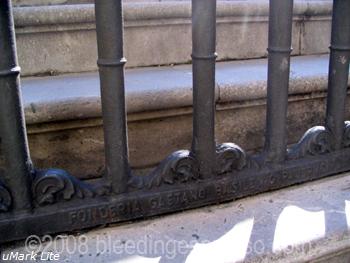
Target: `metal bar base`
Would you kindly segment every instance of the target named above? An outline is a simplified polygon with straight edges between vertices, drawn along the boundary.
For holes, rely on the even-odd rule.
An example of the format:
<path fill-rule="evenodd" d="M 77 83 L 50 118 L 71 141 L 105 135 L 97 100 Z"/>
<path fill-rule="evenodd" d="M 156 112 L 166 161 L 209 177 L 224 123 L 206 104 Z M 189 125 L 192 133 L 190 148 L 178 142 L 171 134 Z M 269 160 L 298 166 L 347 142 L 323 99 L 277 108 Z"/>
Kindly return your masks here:
<path fill-rule="evenodd" d="M 165 183 L 159 187 L 152 189 L 145 188 L 116 196 L 98 196 L 92 197 L 86 196 L 82 198 L 77 197 L 65 202 L 60 202 L 52 206 L 37 207 L 32 213 L 26 212 L 20 214 L 12 213 L 0 214 L 0 243 L 21 239 L 33 234 L 38 235 L 71 231 L 100 225 L 153 216 L 222 202 L 281 188 L 350 170 L 350 148 L 315 156 L 310 156 L 297 160 L 290 160 L 281 165 L 271 163 L 262 167 L 251 158 L 247 158 L 246 168 L 240 171 L 234 170 L 206 180 L 196 180 L 185 183 L 181 182 Z"/>

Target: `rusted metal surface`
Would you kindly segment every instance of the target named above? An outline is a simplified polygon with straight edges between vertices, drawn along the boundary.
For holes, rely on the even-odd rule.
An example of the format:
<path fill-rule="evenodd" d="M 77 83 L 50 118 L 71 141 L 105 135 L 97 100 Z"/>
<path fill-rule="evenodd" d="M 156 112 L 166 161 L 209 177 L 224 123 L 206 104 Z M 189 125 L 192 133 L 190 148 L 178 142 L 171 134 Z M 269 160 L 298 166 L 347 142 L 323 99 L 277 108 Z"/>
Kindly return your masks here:
<path fill-rule="evenodd" d="M 267 118 L 266 142 L 261 154 L 251 155 L 234 143 L 216 143 L 214 130 L 215 116 L 215 48 L 216 0 L 192 0 L 193 44 L 193 88 L 194 98 L 193 143 L 191 149 L 178 151 L 165 158 L 156 169 L 146 176 L 134 176 L 128 165 L 127 126 L 125 108 L 124 65 L 126 61 L 123 55 L 123 24 L 121 0 L 100 0 L 95 2 L 100 75 L 106 158 L 106 175 L 97 183 L 91 184 L 79 180 L 65 171 L 58 169 L 37 170 L 31 163 L 27 143 L 20 92 L 19 71 L 17 64 L 11 1 L 0 1 L 0 126 L 1 150 L 3 158 L 0 176 L 0 243 L 20 239 L 32 234 L 42 234 L 73 230 L 192 208 L 234 199 L 320 178 L 350 170 L 350 123 L 344 120 L 345 100 L 349 69 L 350 37 L 350 1 L 335 0 L 334 5 L 326 125 L 310 128 L 295 146 L 288 148 L 286 144 L 286 123 L 293 0 L 270 0 Z"/>

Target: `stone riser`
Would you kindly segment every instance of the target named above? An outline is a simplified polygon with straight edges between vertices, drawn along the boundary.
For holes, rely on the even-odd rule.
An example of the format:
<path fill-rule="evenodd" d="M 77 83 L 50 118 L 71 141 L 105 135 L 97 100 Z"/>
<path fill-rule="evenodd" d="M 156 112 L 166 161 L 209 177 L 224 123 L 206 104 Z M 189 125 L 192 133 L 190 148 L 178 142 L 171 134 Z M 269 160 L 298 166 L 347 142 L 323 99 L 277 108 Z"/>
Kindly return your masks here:
<path fill-rule="evenodd" d="M 104 171 L 104 151 L 102 119 L 96 118 L 70 122 L 61 122 L 56 125 L 60 129 L 55 129 L 52 124 L 30 125 L 28 129 L 32 158 L 37 167 L 59 167 L 80 178 L 91 178 L 102 175 Z M 142 120 L 129 121 L 128 126 L 129 150 L 131 167 L 136 170 L 155 166 L 166 156 L 179 149 L 190 149 L 192 134 L 192 120 L 191 109 L 183 109 L 187 113 L 183 114 L 178 108 L 178 116 L 169 110 L 170 116 L 164 116 L 167 112 L 163 112 L 163 117 Z M 264 138 L 265 116 L 265 100 L 248 103 L 225 105 L 226 109 L 218 110 L 216 117 L 216 137 L 218 143 L 229 142 L 234 142 L 248 151 L 254 151 L 263 146 Z M 324 121 L 325 107 L 325 95 L 324 93 L 315 98 L 308 96 L 290 97 L 288 124 L 288 143 L 296 143 L 308 128 L 317 125 L 322 125 Z M 346 115 L 350 120 L 350 109 Z M 139 117 L 131 114 L 130 119 Z M 350 96 L 347 101 L 350 102 Z"/>

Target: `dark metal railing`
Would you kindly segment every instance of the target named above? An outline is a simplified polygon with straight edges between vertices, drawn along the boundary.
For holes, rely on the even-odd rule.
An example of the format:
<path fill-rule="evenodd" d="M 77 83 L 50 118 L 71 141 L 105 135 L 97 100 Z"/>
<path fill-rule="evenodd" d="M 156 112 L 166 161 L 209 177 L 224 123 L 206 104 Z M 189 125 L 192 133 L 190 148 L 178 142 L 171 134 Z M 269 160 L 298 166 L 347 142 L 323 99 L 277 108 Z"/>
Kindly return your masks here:
<path fill-rule="evenodd" d="M 192 0 L 193 74 L 193 141 L 191 150 L 180 150 L 167 157 L 148 176 L 134 176 L 128 162 L 127 126 L 125 107 L 124 68 L 126 61 L 123 52 L 123 21 L 121 0 L 98 0 L 95 4 L 97 37 L 106 159 L 106 171 L 104 177 L 92 184 L 78 180 L 65 171 L 58 169 L 38 170 L 31 164 L 26 134 L 19 79 L 20 70 L 17 63 L 13 17 L 10 0 L 2 0 L 0 4 L 0 144 L 1 148 L 0 173 L 0 242 L 20 239 L 32 234 L 55 233 L 186 209 L 238 198 L 307 181 L 350 170 L 350 122 L 345 122 L 344 116 L 349 72 L 350 42 L 350 1 L 334 0 L 326 124 L 309 129 L 296 145 L 287 148 L 286 121 L 287 115 L 293 5 L 293 0 L 270 0 L 268 51 L 268 85 L 265 147 L 260 154 L 250 155 L 233 143 L 217 144 L 215 138 L 215 88 L 216 0 Z"/>
<path fill-rule="evenodd" d="M 270 15 L 268 43 L 268 68 L 267 91 L 267 109 L 265 151 L 265 155 L 266 161 L 277 162 L 285 161 L 287 150 L 287 132 L 286 128 L 287 116 L 288 94 L 289 80 L 291 44 L 292 32 L 293 0 L 287 0 L 283 1 L 277 0 L 271 0 L 269 13 Z"/>
<path fill-rule="evenodd" d="M 0 194 L 0 210 L 7 212 L 11 209 L 15 211 L 28 210 L 32 208 L 30 185 L 32 168 L 29 152 L 23 111 L 22 106 L 20 85 L 19 81 L 20 69 L 17 63 L 17 59 L 15 37 L 13 30 L 14 26 L 12 11 L 10 7 L 10 3 L 6 1 L 2 1 L 0 11 L 0 107 L 0 135 L 1 151 L 6 163 L 5 170 L 1 173 Z"/>
<path fill-rule="evenodd" d="M 95 9 L 97 34 L 98 54 L 98 63 L 100 75 L 102 107 L 104 128 L 105 145 L 109 147 L 105 147 L 106 163 L 106 179 L 111 186 L 114 193 L 124 193 L 127 189 L 127 183 L 130 172 L 128 161 L 127 130 L 125 103 L 124 68 L 126 61 L 123 54 L 123 30 L 122 1 L 96 1 Z"/>

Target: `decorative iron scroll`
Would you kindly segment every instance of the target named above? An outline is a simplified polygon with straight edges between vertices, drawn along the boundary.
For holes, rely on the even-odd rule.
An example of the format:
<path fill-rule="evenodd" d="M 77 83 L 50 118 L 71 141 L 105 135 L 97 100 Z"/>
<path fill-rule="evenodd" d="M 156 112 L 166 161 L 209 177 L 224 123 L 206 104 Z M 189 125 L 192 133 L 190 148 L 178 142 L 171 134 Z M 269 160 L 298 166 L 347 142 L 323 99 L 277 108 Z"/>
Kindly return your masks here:
<path fill-rule="evenodd" d="M 170 185 L 189 182 L 196 181 L 200 179 L 198 168 L 198 164 L 195 158 L 190 151 L 186 150 L 181 150 L 175 152 L 162 161 L 158 167 L 147 176 L 134 176 L 130 178 L 129 184 L 131 187 L 140 189 L 145 187 L 150 189 L 154 187 L 158 187 L 164 184 L 168 184 Z"/>
<path fill-rule="evenodd" d="M 102 195 L 107 193 L 107 188 L 101 188 L 98 190 L 93 186 L 83 182 L 70 175 L 69 173 L 63 170 L 59 169 L 49 169 L 47 170 L 39 170 L 35 173 L 32 187 L 33 191 L 33 196 L 37 204 L 41 206 L 43 205 L 52 204 L 61 201 L 66 201 L 70 200 L 75 197 L 82 199 L 88 197 L 93 197 L 97 194 L 98 195 Z"/>
<path fill-rule="evenodd" d="M 225 143 L 217 146 L 216 153 L 216 172 L 218 175 L 225 174 L 231 172 L 235 170 L 242 170 L 246 165 L 247 160 L 246 159 L 246 155 L 244 151 L 237 145 L 233 143 Z"/>
<path fill-rule="evenodd" d="M 165 184 L 169 185 L 190 183 L 204 179 L 200 177 L 198 162 L 194 154 L 187 150 L 181 150 L 173 153 L 160 163 L 160 165 L 147 176 L 131 176 L 129 183 L 129 187 L 139 189 L 146 188 L 151 189 L 155 187 L 159 187 Z M 232 143 L 225 143 L 217 146 L 216 153 L 216 174 L 220 175 L 229 173 L 235 170 L 242 170 L 246 164 L 246 156 L 243 150 L 238 146 Z"/>
<path fill-rule="evenodd" d="M 309 129 L 303 136 L 298 143 L 288 150 L 288 159 L 298 159 L 307 156 L 313 156 L 327 153 L 331 151 L 332 142 L 332 138 L 330 132 L 326 130 L 326 128 L 322 126 L 316 126 Z"/>

